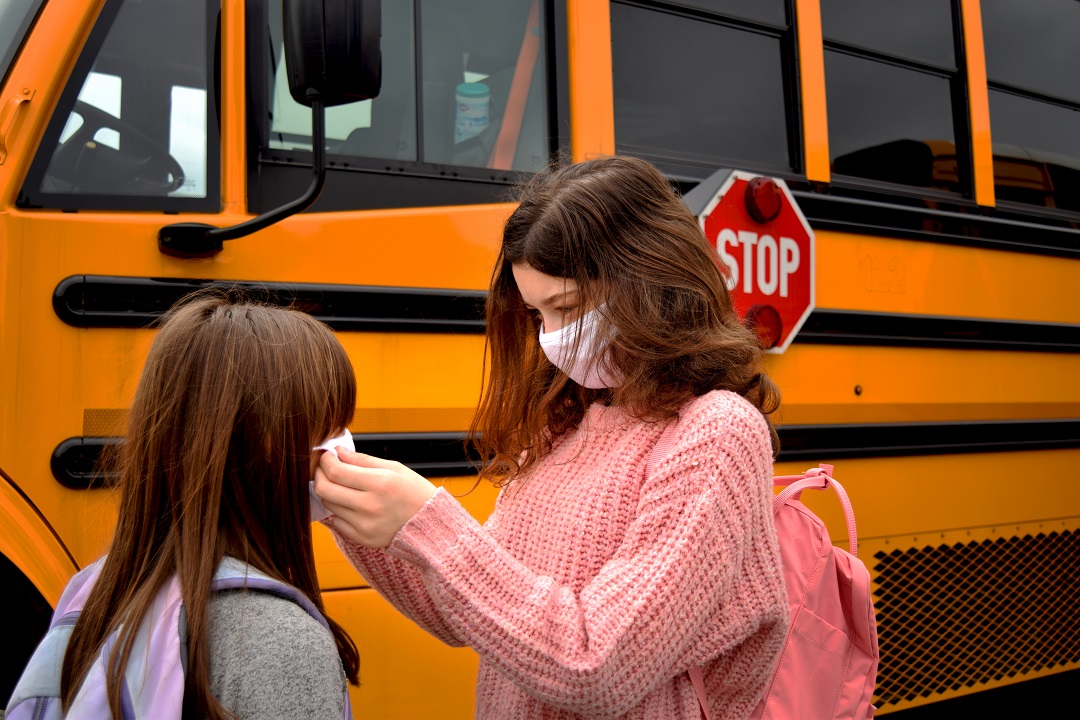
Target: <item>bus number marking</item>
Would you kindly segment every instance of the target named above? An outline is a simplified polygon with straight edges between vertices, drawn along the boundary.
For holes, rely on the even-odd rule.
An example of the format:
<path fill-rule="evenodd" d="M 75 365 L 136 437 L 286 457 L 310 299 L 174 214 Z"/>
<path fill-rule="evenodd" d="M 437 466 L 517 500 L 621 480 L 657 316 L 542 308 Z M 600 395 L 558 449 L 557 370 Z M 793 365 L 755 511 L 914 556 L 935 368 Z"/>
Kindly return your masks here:
<path fill-rule="evenodd" d="M 905 277 L 905 264 L 902 258 L 894 256 L 887 258 L 882 255 L 866 255 L 860 261 L 858 266 L 864 270 L 865 292 L 873 292 L 897 294 L 906 294 Z"/>

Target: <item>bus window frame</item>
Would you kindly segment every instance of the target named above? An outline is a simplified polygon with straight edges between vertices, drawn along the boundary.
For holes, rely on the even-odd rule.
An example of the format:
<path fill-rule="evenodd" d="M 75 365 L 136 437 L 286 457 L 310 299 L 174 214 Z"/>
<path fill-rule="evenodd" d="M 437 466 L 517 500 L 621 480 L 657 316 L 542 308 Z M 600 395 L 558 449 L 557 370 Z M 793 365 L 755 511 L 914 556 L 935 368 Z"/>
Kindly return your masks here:
<path fill-rule="evenodd" d="M 776 39 L 780 46 L 780 66 L 788 151 L 790 166 L 785 168 L 768 164 L 728 158 L 717 158 L 721 163 L 708 166 L 703 162 L 700 167 L 716 168 L 725 166 L 766 173 L 772 176 L 788 179 L 805 178 L 805 157 L 802 133 L 802 100 L 799 79 L 798 39 L 794 0 L 787 0 L 784 5 L 787 21 L 786 27 L 770 24 L 733 15 L 724 15 L 696 7 L 668 4 L 660 0 L 612 0 L 612 5 L 618 4 L 668 14 L 744 32 L 750 32 Z M 658 155 L 640 153 L 627 153 L 646 159 L 657 167 L 671 180 L 680 186 L 693 186 L 711 174 L 711 170 L 699 177 L 687 175 L 685 169 L 698 166 Z M 616 151 L 620 153 L 618 137 L 616 132 L 615 141 Z"/>
<path fill-rule="evenodd" d="M 220 55 L 222 0 L 205 0 L 207 13 L 207 79 L 206 196 L 201 198 L 145 195 L 100 195 L 88 193 L 44 193 L 40 188 L 53 157 L 46 149 L 55 147 L 87 78 L 124 4 L 124 0 L 107 0 L 69 76 L 37 149 L 16 201 L 16 206 L 25 209 L 76 212 L 82 210 L 152 211 L 170 214 L 185 212 L 221 212 L 221 116 L 220 97 L 222 81 Z"/>
<path fill-rule="evenodd" d="M 970 110 L 967 94 L 967 48 L 964 42 L 960 0 L 951 0 L 950 7 L 956 69 L 951 69 L 827 38 L 822 27 L 823 52 L 837 52 L 857 58 L 890 65 L 913 72 L 945 78 L 949 84 L 949 94 L 960 191 L 954 191 L 896 183 L 850 175 L 839 174 L 833 169 L 831 175 L 831 187 L 841 190 L 869 191 L 895 196 L 914 196 L 930 201 L 943 201 L 975 208 L 974 193 L 974 163 L 970 125 Z M 836 158 L 830 157 L 830 167 Z"/>
<path fill-rule="evenodd" d="M 4 56 L 0 58 L 0 88 L 5 87 L 9 74 L 16 63 L 26 40 L 30 35 L 47 0 L 31 0 L 30 4 L 20 26 L 16 31 L 9 46 L 6 51 Z"/>
<path fill-rule="evenodd" d="M 510 189 L 529 173 L 521 170 L 504 170 L 341 155 L 327 152 L 326 184 L 318 200 L 305 212 L 323 212 L 497 203 L 509 200 Z M 289 151 L 269 148 L 267 118 L 272 99 L 266 78 L 271 77 L 266 48 L 270 42 L 268 32 L 268 2 L 262 0 L 246 5 L 245 51 L 247 102 L 248 212 L 262 213 L 300 194 L 310 183 L 312 151 Z M 544 61 L 549 158 L 569 148 L 569 99 L 567 17 L 566 2 L 541 0 L 544 32 Z M 419 3 L 414 0 L 415 56 L 414 70 L 418 87 L 422 87 L 422 57 Z M 418 132 L 422 134 L 422 106 L 417 102 Z"/>

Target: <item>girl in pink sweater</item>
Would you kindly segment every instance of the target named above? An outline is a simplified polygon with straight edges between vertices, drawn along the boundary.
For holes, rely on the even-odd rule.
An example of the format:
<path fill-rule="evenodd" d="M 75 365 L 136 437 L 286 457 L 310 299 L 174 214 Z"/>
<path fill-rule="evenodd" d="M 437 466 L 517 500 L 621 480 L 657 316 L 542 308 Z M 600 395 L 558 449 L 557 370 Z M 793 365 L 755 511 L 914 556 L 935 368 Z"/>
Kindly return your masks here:
<path fill-rule="evenodd" d="M 507 221 L 487 304 L 490 367 L 471 438 L 486 462 L 480 475 L 502 486 L 493 515 L 481 526 L 452 496 L 398 463 L 349 452 L 323 455 L 315 489 L 334 516 L 328 522 L 347 557 L 378 591 L 421 627 L 451 645 L 470 645 L 480 654 L 476 715 L 481 718 L 636 718 L 662 720 L 702 717 L 688 670 L 701 664 L 712 718 L 746 718 L 758 702 L 786 634 L 787 605 L 771 508 L 772 461 L 777 438 L 766 416 L 778 406 L 778 392 L 762 370 L 762 355 L 754 334 L 741 325 L 732 307 L 715 251 L 664 176 L 643 160 L 613 156 L 539 174 L 521 190 L 520 204 Z"/>

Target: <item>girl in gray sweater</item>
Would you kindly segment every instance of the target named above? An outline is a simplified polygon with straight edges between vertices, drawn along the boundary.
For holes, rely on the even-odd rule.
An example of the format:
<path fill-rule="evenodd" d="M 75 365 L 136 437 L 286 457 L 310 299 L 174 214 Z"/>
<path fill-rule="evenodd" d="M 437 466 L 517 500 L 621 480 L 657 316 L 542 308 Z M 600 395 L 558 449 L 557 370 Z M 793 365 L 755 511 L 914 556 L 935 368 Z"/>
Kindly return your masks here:
<path fill-rule="evenodd" d="M 34 689 L 22 708 L 45 708 L 50 700 L 67 717 L 91 716 L 106 705 L 114 718 L 136 715 L 150 707 L 153 718 L 344 718 L 349 714 L 346 679 L 356 684 L 359 662 L 356 646 L 343 629 L 325 615 L 313 559 L 309 486 L 319 454 L 312 448 L 342 433 L 355 411 L 355 377 L 343 348 L 328 328 L 302 313 L 205 292 L 183 301 L 169 313 L 154 339 L 132 404 L 126 441 L 112 459 L 121 492 L 116 532 L 107 556 L 73 578 L 56 614 L 76 606 L 79 612 L 55 618 L 50 633 L 72 623 L 53 699 L 40 680 L 52 670 L 37 655 L 57 651 L 47 635 L 19 684 Z M 162 644 L 155 645 L 155 628 L 167 627 Z"/>

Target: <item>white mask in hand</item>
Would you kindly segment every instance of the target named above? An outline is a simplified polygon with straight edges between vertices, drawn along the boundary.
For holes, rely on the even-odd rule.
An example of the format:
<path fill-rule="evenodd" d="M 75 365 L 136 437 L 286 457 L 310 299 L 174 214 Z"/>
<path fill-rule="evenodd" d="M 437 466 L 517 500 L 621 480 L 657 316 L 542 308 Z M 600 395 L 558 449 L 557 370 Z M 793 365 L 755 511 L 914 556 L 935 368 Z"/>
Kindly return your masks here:
<path fill-rule="evenodd" d="M 342 447 L 355 452 L 355 447 L 352 434 L 347 428 L 341 435 L 327 440 L 313 449 L 315 451 L 324 450 L 337 457 L 337 448 Z M 331 516 L 330 512 L 326 509 L 321 500 L 315 493 L 313 480 L 309 484 L 310 499 L 309 500 L 311 519 L 314 522 L 323 520 Z"/>
<path fill-rule="evenodd" d="M 617 370 L 610 366 L 607 349 L 598 336 L 600 320 L 599 309 L 595 309 L 582 316 L 578 321 L 569 323 L 560 329 L 549 333 L 544 332 L 542 327 L 539 336 L 540 345 L 550 361 L 577 383 L 587 388 L 596 389 L 617 387 L 622 379 Z M 574 345 L 579 327 L 582 337 L 574 354 Z"/>

